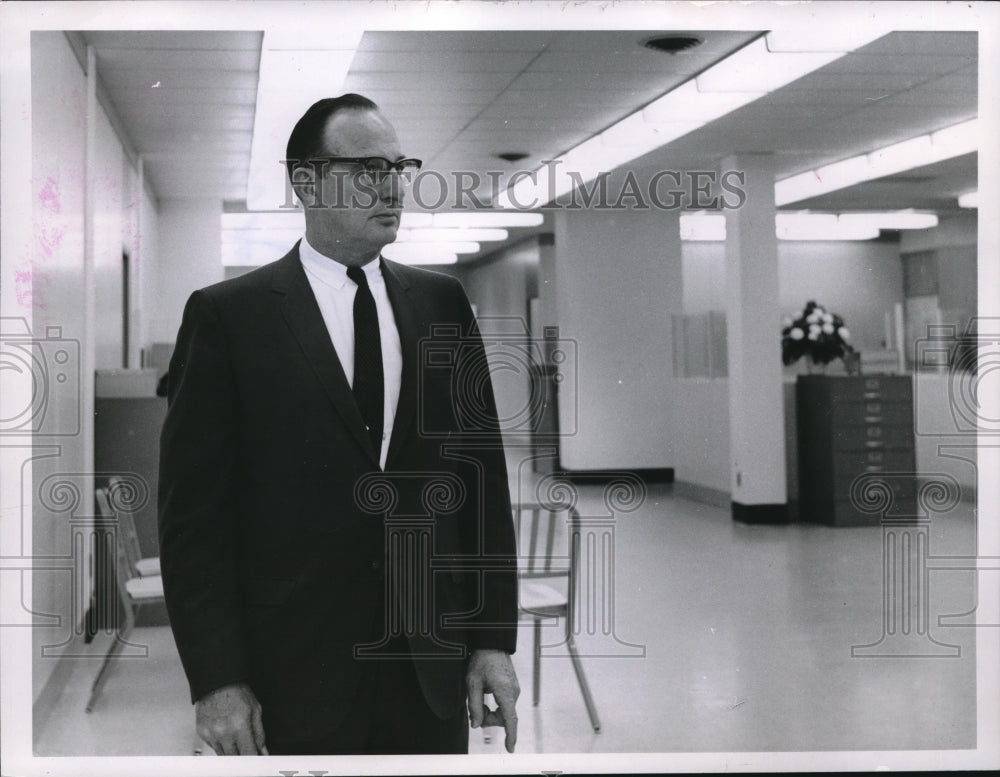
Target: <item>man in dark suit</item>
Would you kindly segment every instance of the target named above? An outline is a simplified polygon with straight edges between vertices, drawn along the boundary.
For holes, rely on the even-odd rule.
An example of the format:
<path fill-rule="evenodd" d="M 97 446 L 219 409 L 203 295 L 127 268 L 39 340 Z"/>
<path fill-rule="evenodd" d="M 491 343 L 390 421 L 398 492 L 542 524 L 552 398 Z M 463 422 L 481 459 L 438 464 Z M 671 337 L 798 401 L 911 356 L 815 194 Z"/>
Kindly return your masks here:
<path fill-rule="evenodd" d="M 517 614 L 516 560 L 506 471 L 491 382 L 456 380 L 456 375 L 482 375 L 486 354 L 461 284 L 450 277 L 381 259 L 380 250 L 396 238 L 403 196 L 403 175 L 420 165 L 403 157 L 395 132 L 375 104 L 356 94 L 318 102 L 299 120 L 288 142 L 289 179 L 305 207 L 306 235 L 284 258 L 235 279 L 197 291 L 188 299 L 170 368 L 169 409 L 161 438 L 160 507 L 161 562 L 169 617 L 196 708 L 198 732 L 219 754 L 318 753 L 467 753 L 469 727 L 504 725 L 507 750 L 515 748 L 517 681 L 509 656 L 515 649 Z M 486 706 L 483 693 L 493 693 L 498 709 Z"/>

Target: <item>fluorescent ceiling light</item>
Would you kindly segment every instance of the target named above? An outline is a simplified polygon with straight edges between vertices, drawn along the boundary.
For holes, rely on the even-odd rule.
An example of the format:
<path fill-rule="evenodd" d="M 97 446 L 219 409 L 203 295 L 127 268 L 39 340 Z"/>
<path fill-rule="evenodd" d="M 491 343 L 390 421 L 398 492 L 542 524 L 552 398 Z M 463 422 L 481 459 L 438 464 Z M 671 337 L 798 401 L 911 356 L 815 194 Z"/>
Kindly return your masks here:
<path fill-rule="evenodd" d="M 698 89 L 704 92 L 768 92 L 773 91 L 843 56 L 848 50 L 785 53 L 768 51 L 766 35 L 750 43 L 696 77 Z"/>
<path fill-rule="evenodd" d="M 978 189 L 977 191 L 968 192 L 963 194 L 958 197 L 958 206 L 965 208 L 978 208 L 980 200 Z"/>
<path fill-rule="evenodd" d="M 305 224 L 303 210 L 290 210 L 279 212 L 233 213 L 222 213 L 221 218 L 221 229 L 226 230 L 290 229 L 297 229 L 304 232 Z"/>
<path fill-rule="evenodd" d="M 792 213 L 777 213 L 775 219 L 776 236 L 783 240 L 867 240 L 879 237 L 879 228 L 863 224 L 842 224 L 836 214 Z"/>
<path fill-rule="evenodd" d="M 420 228 L 429 227 L 433 225 L 432 214 L 419 212 L 402 212 L 400 222 L 400 228 Z"/>
<path fill-rule="evenodd" d="M 935 227 L 938 223 L 938 218 L 935 214 L 910 211 L 835 214 L 802 212 L 798 213 L 779 213 L 775 215 L 776 237 L 786 240 L 864 240 L 877 238 L 881 229 L 919 229 Z M 724 215 L 699 212 L 680 215 L 680 236 L 682 241 L 724 241 L 727 235 Z"/>
<path fill-rule="evenodd" d="M 775 186 L 775 201 L 777 206 L 786 205 L 853 185 L 976 151 L 977 147 L 979 127 L 977 118 L 936 132 L 916 137 L 829 165 L 795 175 L 777 182 Z"/>
<path fill-rule="evenodd" d="M 434 227 L 502 228 L 531 227 L 540 226 L 544 221 L 544 214 L 522 212 L 514 213 L 502 211 L 490 212 L 479 211 L 466 213 L 434 213 L 432 217 L 432 223 Z M 411 214 L 415 215 L 432 215 L 430 214 Z"/>
<path fill-rule="evenodd" d="M 851 25 L 824 26 L 810 22 L 809 26 L 783 26 L 782 30 L 769 31 L 766 35 L 767 50 L 774 53 L 817 52 L 851 52 L 871 42 L 873 38 L 864 25 Z"/>
<path fill-rule="evenodd" d="M 804 51 L 802 42 L 792 44 L 783 36 L 777 40 L 776 50 L 768 50 L 768 37 L 759 38 L 658 99 L 646 107 L 627 116 L 601 133 L 584 141 L 546 166 L 535 171 L 535 179 L 521 178 L 512 186 L 498 194 L 496 202 L 500 208 L 521 210 L 540 207 L 622 165 L 691 132 L 720 117 L 837 59 L 847 53 L 880 37 L 885 33 L 859 27 L 844 35 L 834 35 L 835 47 L 825 43 L 813 50 Z"/>
<path fill-rule="evenodd" d="M 222 243 L 258 243 L 265 242 L 273 245 L 278 244 L 285 244 L 289 247 L 304 236 L 304 230 L 294 229 L 275 228 L 273 229 L 223 229 L 221 233 Z"/>
<path fill-rule="evenodd" d="M 386 245 L 382 250 L 382 254 L 388 259 L 406 264 L 452 264 L 457 262 L 457 252 L 449 249 L 441 244 L 394 244 Z"/>
<path fill-rule="evenodd" d="M 223 266 L 260 266 L 277 260 L 286 254 L 291 247 L 291 244 L 273 244 L 266 241 L 258 242 L 243 241 L 222 243 L 221 248 L 221 257 Z"/>
<path fill-rule="evenodd" d="M 332 31 L 328 27 L 319 32 L 296 28 L 290 31 L 265 30 L 262 44 L 250 163 L 247 186 L 247 207 L 251 210 L 273 210 L 294 199 L 288 184 L 283 160 L 288 137 L 295 122 L 311 104 L 324 97 L 342 93 L 343 84 L 363 34 L 363 29 L 339 22 Z"/>
<path fill-rule="evenodd" d="M 689 133 L 703 125 L 705 121 L 672 121 L 653 124 L 645 119 L 643 111 L 639 110 L 598 135 L 602 144 L 610 146 L 628 146 L 651 150 Z"/>
<path fill-rule="evenodd" d="M 643 119 L 651 124 L 672 123 L 682 120 L 691 120 L 701 124 L 707 123 L 727 114 L 753 101 L 766 94 L 764 90 L 749 92 L 704 92 L 699 90 L 695 80 L 690 80 L 654 101 L 641 111 Z"/>
<path fill-rule="evenodd" d="M 931 133 L 930 138 L 936 159 L 945 159 L 973 152 L 978 150 L 978 138 L 979 128 L 978 121 L 971 120 Z"/>
<path fill-rule="evenodd" d="M 480 249 L 479 243 L 474 241 L 451 241 L 440 240 L 426 243 L 418 242 L 397 242 L 388 245 L 396 246 L 404 251 L 412 251 L 418 253 L 428 251 L 432 252 L 436 250 L 459 254 L 472 253 L 477 253 Z"/>
<path fill-rule="evenodd" d="M 504 229 L 480 228 L 424 228 L 402 229 L 397 232 L 397 242 L 478 241 L 482 242 L 501 241 L 508 239 L 508 232 Z"/>
<path fill-rule="evenodd" d="M 682 241 L 724 241 L 726 237 L 726 227 L 725 216 L 720 214 L 697 214 L 681 214 L 680 219 L 680 237 Z"/>
<path fill-rule="evenodd" d="M 903 230 L 932 228 L 938 226 L 938 218 L 936 214 L 910 211 L 892 212 L 845 213 L 838 216 L 838 223 L 844 225 L 881 229 Z"/>

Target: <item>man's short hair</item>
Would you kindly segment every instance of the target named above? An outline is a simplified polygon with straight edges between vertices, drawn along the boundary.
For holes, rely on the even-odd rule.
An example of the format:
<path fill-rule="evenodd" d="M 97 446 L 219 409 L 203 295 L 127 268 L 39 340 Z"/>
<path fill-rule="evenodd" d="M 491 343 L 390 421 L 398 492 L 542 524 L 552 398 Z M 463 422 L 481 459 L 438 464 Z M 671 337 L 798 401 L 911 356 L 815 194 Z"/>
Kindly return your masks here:
<path fill-rule="evenodd" d="M 291 133 L 287 144 L 285 161 L 290 181 L 294 170 L 298 167 L 308 165 L 314 157 L 322 155 L 324 132 L 328 122 L 335 114 L 349 110 L 362 111 L 366 110 L 373 111 L 379 110 L 377 104 L 364 96 L 354 93 L 348 93 L 338 97 L 322 99 L 312 105 L 297 122 Z"/>

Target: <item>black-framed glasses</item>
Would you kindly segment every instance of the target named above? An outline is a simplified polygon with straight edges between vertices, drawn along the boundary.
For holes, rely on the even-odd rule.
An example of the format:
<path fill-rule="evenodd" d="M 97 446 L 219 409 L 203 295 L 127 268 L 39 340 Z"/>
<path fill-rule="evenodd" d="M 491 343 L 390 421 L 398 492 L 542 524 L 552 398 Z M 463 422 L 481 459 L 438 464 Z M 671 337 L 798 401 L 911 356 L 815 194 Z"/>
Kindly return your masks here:
<path fill-rule="evenodd" d="M 416 173 L 421 169 L 422 160 L 411 158 L 406 158 L 394 161 L 379 156 L 361 157 L 350 157 L 329 156 L 314 158 L 314 162 L 324 162 L 356 165 L 360 167 L 358 174 L 370 183 L 379 184 L 392 173 L 399 173 L 405 181 L 409 182 Z"/>

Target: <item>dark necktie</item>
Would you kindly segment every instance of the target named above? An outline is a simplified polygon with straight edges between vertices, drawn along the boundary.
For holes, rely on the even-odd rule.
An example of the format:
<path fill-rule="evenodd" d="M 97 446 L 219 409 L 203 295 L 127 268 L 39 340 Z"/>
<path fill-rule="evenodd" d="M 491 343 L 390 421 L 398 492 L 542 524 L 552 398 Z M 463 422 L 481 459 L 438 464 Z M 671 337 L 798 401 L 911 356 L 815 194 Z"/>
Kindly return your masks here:
<path fill-rule="evenodd" d="M 376 305 L 364 271 L 361 267 L 349 267 L 347 271 L 348 277 L 358 285 L 353 307 L 354 327 L 354 375 L 352 391 L 363 420 L 368 430 L 376 455 L 380 456 L 383 432 L 384 396 L 384 377 L 379 326 Z"/>

